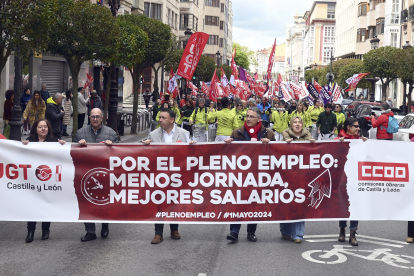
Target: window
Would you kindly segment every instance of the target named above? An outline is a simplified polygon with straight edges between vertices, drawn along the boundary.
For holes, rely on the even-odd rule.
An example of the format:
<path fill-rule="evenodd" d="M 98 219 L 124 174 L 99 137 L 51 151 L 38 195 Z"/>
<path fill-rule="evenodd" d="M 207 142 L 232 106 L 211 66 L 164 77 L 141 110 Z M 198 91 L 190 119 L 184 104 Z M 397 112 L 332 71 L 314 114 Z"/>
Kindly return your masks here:
<path fill-rule="evenodd" d="M 357 34 L 357 42 L 365 42 L 366 38 L 366 30 L 364 29 L 358 29 Z"/>
<path fill-rule="evenodd" d="M 376 24 L 376 29 L 377 35 L 384 34 L 384 31 L 385 21 L 382 17 L 382 19 L 378 19 L 376 23 L 377 25 Z"/>
<path fill-rule="evenodd" d="M 221 12 L 224 13 L 224 3 L 221 3 Z"/>
<path fill-rule="evenodd" d="M 324 47 L 323 52 L 323 63 L 328 63 L 330 62 L 331 52 L 332 50 L 332 54 L 333 56 L 335 55 L 334 51 L 334 47 Z"/>
<path fill-rule="evenodd" d="M 175 14 L 174 12 L 175 20 L 175 25 L 174 23 L 175 29 L 178 29 L 178 14 Z"/>
<path fill-rule="evenodd" d="M 335 43 L 335 27 L 332 26 L 332 27 L 325 26 L 324 31 L 324 42 L 327 43 Z"/>
<path fill-rule="evenodd" d="M 314 43 L 314 34 L 315 36 L 314 31 L 314 27 L 311 27 L 310 30 L 309 43 Z"/>
<path fill-rule="evenodd" d="M 224 22 L 222 21 L 220 21 L 220 30 L 223 30 L 224 28 Z"/>
<path fill-rule="evenodd" d="M 315 48 L 311 47 L 309 49 L 309 63 L 313 62 L 314 58 L 314 49 Z"/>
<path fill-rule="evenodd" d="M 328 7 L 327 18 L 329 18 L 334 19 L 335 17 L 335 5 L 334 3 L 330 3 L 329 5 L 328 3 Z"/>
<path fill-rule="evenodd" d="M 144 3 L 144 14 L 145 16 L 159 20 L 161 20 L 161 6 L 160 4 L 148 3 Z"/>
<path fill-rule="evenodd" d="M 367 14 L 368 7 L 367 3 L 361 3 L 360 5 L 359 3 L 358 10 L 358 16 L 366 16 Z"/>
<path fill-rule="evenodd" d="M 398 38 L 398 34 L 396 33 L 391 33 L 391 41 L 390 46 L 393 47 L 397 47 L 398 43 L 397 38 Z"/>
<path fill-rule="evenodd" d="M 392 0 L 392 8 L 391 19 L 390 23 L 393 24 L 399 24 L 400 11 L 399 10 L 399 0 Z"/>
<path fill-rule="evenodd" d="M 376 27 L 369 27 L 369 38 L 372 39 L 376 36 Z"/>
<path fill-rule="evenodd" d="M 205 25 L 218 26 L 219 26 L 219 17 L 211 16 L 206 16 L 205 19 Z"/>
<path fill-rule="evenodd" d="M 218 45 L 218 43 L 219 37 L 216 35 L 210 35 L 208 40 L 207 44 L 212 45 Z"/>
<path fill-rule="evenodd" d="M 205 0 L 205 6 L 217 7 L 221 7 L 219 6 L 220 2 L 219 0 Z"/>
<path fill-rule="evenodd" d="M 220 38 L 219 41 L 219 47 L 223 47 L 223 38 Z"/>

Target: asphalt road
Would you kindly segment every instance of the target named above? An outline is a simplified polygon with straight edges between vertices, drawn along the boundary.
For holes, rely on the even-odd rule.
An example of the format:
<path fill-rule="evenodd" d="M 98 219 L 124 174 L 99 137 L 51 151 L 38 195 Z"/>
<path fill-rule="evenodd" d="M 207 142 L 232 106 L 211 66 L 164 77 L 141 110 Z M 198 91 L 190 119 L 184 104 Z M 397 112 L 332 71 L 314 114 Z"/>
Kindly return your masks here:
<path fill-rule="evenodd" d="M 111 224 L 109 237 L 81 244 L 80 239 L 84 234 L 83 223 L 52 223 L 50 240 L 40 241 L 40 223 L 33 243 L 25 244 L 26 230 L 26 222 L 0 222 L 0 276 L 17 275 L 40 276 L 57 275 L 193 275 L 197 276 L 224 275 L 368 275 L 413 275 L 414 269 L 414 244 L 405 244 L 407 222 L 378 221 L 380 222 L 360 222 L 359 232 L 360 245 L 351 250 L 364 250 L 387 249 L 386 253 L 395 258 L 383 258 L 384 254 L 372 259 L 365 258 L 372 253 L 353 251 L 340 257 L 332 257 L 328 259 L 318 258 L 324 253 L 316 251 L 311 254 L 303 253 L 312 250 L 331 250 L 336 245 L 350 245 L 336 241 L 339 230 L 337 222 L 306 222 L 306 235 L 310 236 L 301 245 L 280 239 L 279 224 L 262 224 L 258 226 L 256 243 L 250 242 L 246 239 L 246 225 L 242 226 L 239 242 L 234 244 L 228 242 L 225 238 L 229 231 L 228 225 L 181 225 L 179 229 L 182 239 L 177 241 L 170 238 L 167 230 L 163 243 L 151 246 L 150 242 L 154 235 L 152 224 Z M 397 255 L 413 256 L 404 263 L 400 263 Z M 334 262 L 339 260 L 343 263 L 333 264 L 318 263 L 312 260 L 321 262 Z M 392 265 L 413 267 L 413 269 L 397 267 Z M 301 255 L 310 255 L 311 259 L 306 259 Z M 326 237 L 314 237 L 314 235 L 323 235 Z M 100 226 L 96 229 L 100 232 Z M 358 257 L 353 254 L 366 257 Z"/>

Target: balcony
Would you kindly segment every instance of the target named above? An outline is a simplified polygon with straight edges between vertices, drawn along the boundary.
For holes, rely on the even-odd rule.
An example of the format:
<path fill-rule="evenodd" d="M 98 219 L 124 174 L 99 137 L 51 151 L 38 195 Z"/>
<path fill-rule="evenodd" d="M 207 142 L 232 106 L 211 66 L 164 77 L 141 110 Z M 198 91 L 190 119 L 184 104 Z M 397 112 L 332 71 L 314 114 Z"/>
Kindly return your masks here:
<path fill-rule="evenodd" d="M 408 20 L 410 21 L 414 20 L 414 5 L 413 5 L 409 7 L 408 14 Z"/>
<path fill-rule="evenodd" d="M 401 13 L 401 22 L 402 24 L 406 24 L 408 21 L 408 10 L 406 9 L 404 10 L 402 10 Z"/>

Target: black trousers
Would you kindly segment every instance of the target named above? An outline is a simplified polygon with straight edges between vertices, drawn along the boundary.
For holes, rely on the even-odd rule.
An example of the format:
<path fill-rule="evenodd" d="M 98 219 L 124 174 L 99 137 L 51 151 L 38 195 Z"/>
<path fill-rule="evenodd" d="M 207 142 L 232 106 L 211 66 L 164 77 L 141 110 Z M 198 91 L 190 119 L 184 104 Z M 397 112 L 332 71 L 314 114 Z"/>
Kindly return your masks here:
<path fill-rule="evenodd" d="M 57 133 L 53 133 L 53 136 L 59 139 L 61 139 L 62 135 L 62 133 L 60 132 L 55 132 Z"/>
<path fill-rule="evenodd" d="M 163 234 L 164 224 L 155 224 L 155 235 L 160 235 L 162 238 Z M 170 231 L 178 231 L 178 224 L 170 224 Z"/>
<path fill-rule="evenodd" d="M 83 127 L 84 122 L 85 120 L 85 116 L 86 114 L 84 113 L 82 114 L 78 114 L 78 130 Z"/>
<path fill-rule="evenodd" d="M 191 125 L 186 125 L 185 123 L 183 126 L 183 130 L 184 129 L 190 132 L 190 140 L 192 136 L 193 136 L 192 129 Z"/>
<path fill-rule="evenodd" d="M 414 237 L 414 221 L 408 221 L 408 235 L 406 236 L 410 237 Z"/>
<path fill-rule="evenodd" d="M 96 230 L 95 223 L 84 223 L 86 232 L 89 233 L 96 234 Z M 109 228 L 109 223 L 102 223 L 102 229 L 107 228 Z"/>
<path fill-rule="evenodd" d="M 29 222 L 28 221 L 27 226 L 28 231 L 35 231 L 37 222 Z M 42 222 L 42 231 L 49 231 L 51 223 L 52 222 Z"/>

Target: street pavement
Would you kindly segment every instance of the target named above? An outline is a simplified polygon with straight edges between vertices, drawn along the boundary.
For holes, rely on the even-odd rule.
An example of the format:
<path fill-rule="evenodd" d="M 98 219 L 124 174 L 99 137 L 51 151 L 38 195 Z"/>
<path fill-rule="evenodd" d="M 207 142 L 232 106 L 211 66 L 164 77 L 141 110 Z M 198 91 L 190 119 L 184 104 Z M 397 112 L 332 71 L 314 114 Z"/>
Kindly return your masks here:
<path fill-rule="evenodd" d="M 111 224 L 109 237 L 105 239 L 100 238 L 86 243 L 79 242 L 84 233 L 83 223 L 51 223 L 50 240 L 41 241 L 40 222 L 33 243 L 25 244 L 26 230 L 26 222 L 2 222 L 0 224 L 0 276 L 17 275 L 137 275 L 218 275 L 240 276 L 245 275 L 413 275 L 414 269 L 404 268 L 396 266 L 414 267 L 414 244 L 405 244 L 407 223 L 395 221 L 360 222 L 358 234 L 359 246 L 351 248 L 350 254 L 346 253 L 339 257 L 334 256 L 328 259 L 320 258 L 321 250 L 329 251 L 336 246 L 349 246 L 349 244 L 335 241 L 339 232 L 338 221 L 322 222 L 306 222 L 306 236 L 303 244 L 296 244 L 290 241 L 281 240 L 278 224 L 260 224 L 257 231 L 258 241 L 254 243 L 246 239 L 246 225 L 242 226 L 239 243 L 230 243 L 226 239 L 229 229 L 229 225 L 180 225 L 181 240 L 172 240 L 169 236 L 169 228 L 167 224 L 163 243 L 156 245 L 149 244 L 154 235 L 153 224 Z M 376 249 L 385 249 L 385 253 L 394 258 L 386 257 L 383 252 L 376 257 L 369 257 Z M 328 264 L 315 262 L 334 262 L 340 260 L 339 264 Z M 405 258 L 406 263 L 398 255 L 409 256 L 413 259 Z M 325 235 L 333 237 L 311 237 L 315 235 Z M 100 232 L 99 224 L 96 233 Z M 316 251 L 309 255 L 310 250 Z"/>

